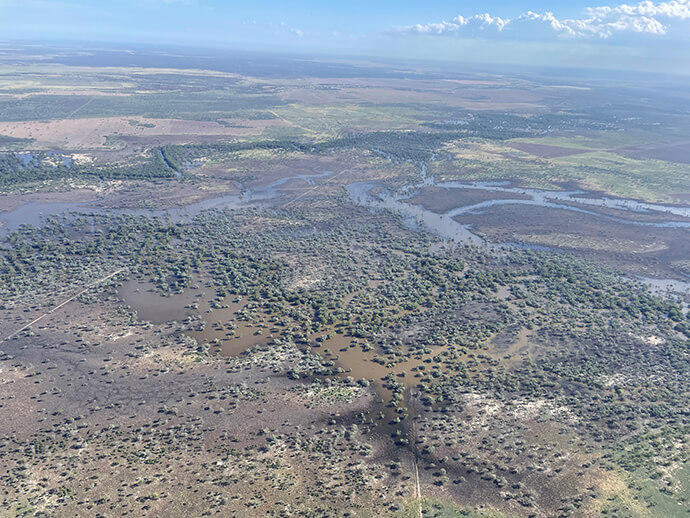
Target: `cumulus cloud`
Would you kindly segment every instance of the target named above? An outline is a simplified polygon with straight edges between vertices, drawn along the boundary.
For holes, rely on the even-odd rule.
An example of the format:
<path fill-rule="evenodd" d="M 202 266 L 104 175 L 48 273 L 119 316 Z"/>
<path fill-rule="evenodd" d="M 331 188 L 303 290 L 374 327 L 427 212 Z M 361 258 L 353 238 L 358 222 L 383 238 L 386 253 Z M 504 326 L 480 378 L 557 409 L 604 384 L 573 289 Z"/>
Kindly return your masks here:
<path fill-rule="evenodd" d="M 473 31 L 493 31 L 501 32 L 509 20 L 504 20 L 498 17 L 493 17 L 488 14 L 478 14 L 467 18 L 460 16 L 457 17 L 448 22 L 431 23 L 424 25 L 417 25 L 407 29 L 415 32 L 422 33 L 443 34 L 463 31 L 465 33 Z"/>
<path fill-rule="evenodd" d="M 606 39 L 619 34 L 636 34 L 665 35 L 675 23 L 690 19 L 690 0 L 673 0 L 666 2 L 654 2 L 647 0 L 633 5 L 623 4 L 615 6 L 586 7 L 583 17 L 572 19 L 559 19 L 551 12 L 540 13 L 529 11 L 512 20 L 488 14 L 477 14 L 469 17 L 459 16 L 449 21 L 421 24 L 403 28 L 403 32 L 415 34 L 471 36 L 528 36 L 534 38 L 556 36 L 566 38 L 591 38 Z"/>

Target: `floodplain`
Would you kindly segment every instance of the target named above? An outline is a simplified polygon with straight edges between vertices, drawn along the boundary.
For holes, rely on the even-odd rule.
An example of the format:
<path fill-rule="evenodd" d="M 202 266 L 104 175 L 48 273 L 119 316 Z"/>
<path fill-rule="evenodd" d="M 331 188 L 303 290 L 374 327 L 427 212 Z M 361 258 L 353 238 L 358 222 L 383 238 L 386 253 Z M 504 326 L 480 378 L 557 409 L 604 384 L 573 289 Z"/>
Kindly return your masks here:
<path fill-rule="evenodd" d="M 690 251 L 690 177 L 682 146 L 690 121 L 687 99 L 672 78 L 645 78 L 640 87 L 648 96 L 653 80 L 670 82 L 652 101 L 616 80 L 573 74 L 566 87 L 547 76 L 513 77 L 495 72 L 384 63 L 324 62 L 208 53 L 202 64 L 182 51 L 167 56 L 147 49 L 83 53 L 68 48 L 47 56 L 34 48 L 4 48 L 0 77 L 0 516 L 421 516 L 528 517 L 685 516 L 690 508 L 688 459 Z"/>

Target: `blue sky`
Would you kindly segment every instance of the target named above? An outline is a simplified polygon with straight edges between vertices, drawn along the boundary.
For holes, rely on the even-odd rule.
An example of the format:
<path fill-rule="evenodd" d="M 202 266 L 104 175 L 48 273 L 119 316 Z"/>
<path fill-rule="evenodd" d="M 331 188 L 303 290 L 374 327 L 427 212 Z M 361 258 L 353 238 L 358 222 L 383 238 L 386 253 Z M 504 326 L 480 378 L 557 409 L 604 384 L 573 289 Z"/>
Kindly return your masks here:
<path fill-rule="evenodd" d="M 417 1 L 399 0 L 297 1 L 259 0 L 247 1 L 219 0 L 0 0 L 0 39 L 31 41 L 55 40 L 219 46 L 243 49 L 277 50 L 310 53 L 331 53 L 402 58 L 406 57 L 513 64 L 558 65 L 690 73 L 690 0 L 647 1 L 630 3 L 569 1 L 563 2 L 536 0 L 490 2 L 437 0 Z"/>

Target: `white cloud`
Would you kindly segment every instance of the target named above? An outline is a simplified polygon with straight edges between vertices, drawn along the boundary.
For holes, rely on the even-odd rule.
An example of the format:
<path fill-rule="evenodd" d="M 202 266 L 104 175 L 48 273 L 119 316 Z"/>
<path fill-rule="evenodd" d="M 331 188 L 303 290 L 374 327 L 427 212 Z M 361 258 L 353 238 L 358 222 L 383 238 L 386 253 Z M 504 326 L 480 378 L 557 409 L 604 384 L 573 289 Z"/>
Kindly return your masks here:
<path fill-rule="evenodd" d="M 454 35 L 468 37 L 484 35 L 505 36 L 525 36 L 531 38 L 546 38 L 555 36 L 565 38 L 593 38 L 606 39 L 616 35 L 635 34 L 666 35 L 675 24 L 690 19 L 690 0 L 674 0 L 656 3 L 648 0 L 633 5 L 623 4 L 615 6 L 590 7 L 586 9 L 582 18 L 568 19 L 559 19 L 551 12 L 537 13 L 529 10 L 513 20 L 487 14 L 479 14 L 467 17 L 459 16 L 449 21 L 415 25 L 403 28 L 403 32 L 410 33 L 434 35 Z"/>
<path fill-rule="evenodd" d="M 461 30 L 465 33 L 468 29 L 481 31 L 490 30 L 502 31 L 508 21 L 497 17 L 493 17 L 488 14 L 478 14 L 467 18 L 460 16 L 456 17 L 449 22 L 432 23 L 424 25 L 417 25 L 410 29 L 420 33 L 427 33 L 442 34 L 450 32 L 456 32 Z"/>

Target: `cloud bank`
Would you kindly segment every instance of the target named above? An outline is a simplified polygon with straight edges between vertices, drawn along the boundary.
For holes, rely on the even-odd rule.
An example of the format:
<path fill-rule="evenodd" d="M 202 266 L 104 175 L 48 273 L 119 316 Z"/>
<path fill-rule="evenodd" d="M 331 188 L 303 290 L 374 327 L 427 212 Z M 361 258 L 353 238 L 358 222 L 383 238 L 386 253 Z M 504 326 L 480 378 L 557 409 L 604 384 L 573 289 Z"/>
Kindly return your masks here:
<path fill-rule="evenodd" d="M 534 39 L 556 37 L 578 39 L 608 39 L 616 36 L 645 34 L 656 36 L 665 36 L 676 27 L 687 37 L 690 33 L 687 29 L 690 21 L 690 0 L 674 0 L 665 2 L 644 1 L 633 5 L 623 4 L 615 6 L 586 7 L 583 17 L 572 19 L 559 19 L 551 12 L 537 13 L 529 10 L 513 20 L 487 14 L 477 14 L 468 17 L 458 16 L 449 21 L 416 25 L 402 28 L 402 32 L 412 34 L 470 37 L 523 37 Z"/>

